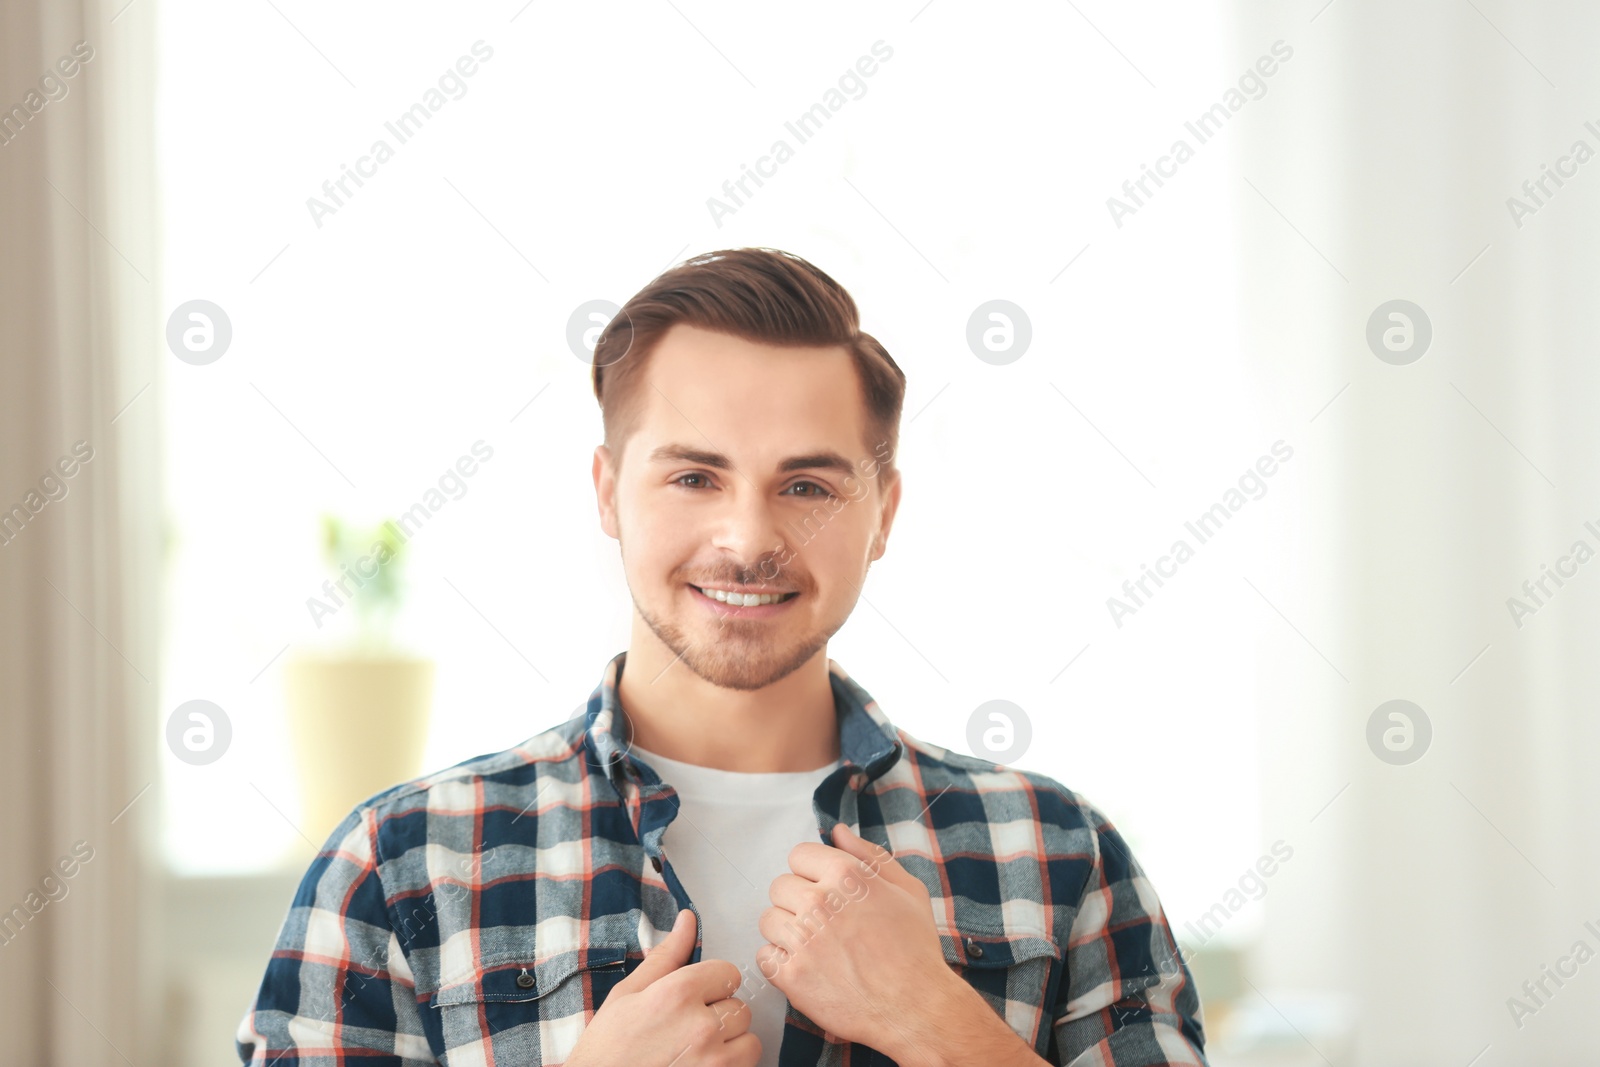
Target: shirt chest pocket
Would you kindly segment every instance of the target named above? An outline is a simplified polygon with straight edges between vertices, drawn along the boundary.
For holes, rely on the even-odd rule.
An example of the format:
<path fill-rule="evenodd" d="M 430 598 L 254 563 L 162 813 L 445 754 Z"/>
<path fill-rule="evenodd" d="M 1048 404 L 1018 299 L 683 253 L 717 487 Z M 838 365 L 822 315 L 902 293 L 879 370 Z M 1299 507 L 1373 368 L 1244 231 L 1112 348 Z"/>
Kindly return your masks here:
<path fill-rule="evenodd" d="M 1054 938 L 1040 934 L 989 932 L 962 930 L 955 933 L 943 932 L 941 942 L 947 963 L 984 998 L 1003 1020 L 1042 1056 L 1046 1048 L 1057 983 L 1061 977 L 1062 952 Z"/>
<path fill-rule="evenodd" d="M 435 990 L 427 1004 L 435 1011 L 445 1053 L 441 1061 L 447 1065 L 527 1063 L 551 1066 L 563 1063 L 609 992 L 627 974 L 629 949 L 625 943 L 607 942 L 555 949 L 529 941 L 521 945 L 498 945 L 495 952 L 474 962 L 472 970 Z"/>

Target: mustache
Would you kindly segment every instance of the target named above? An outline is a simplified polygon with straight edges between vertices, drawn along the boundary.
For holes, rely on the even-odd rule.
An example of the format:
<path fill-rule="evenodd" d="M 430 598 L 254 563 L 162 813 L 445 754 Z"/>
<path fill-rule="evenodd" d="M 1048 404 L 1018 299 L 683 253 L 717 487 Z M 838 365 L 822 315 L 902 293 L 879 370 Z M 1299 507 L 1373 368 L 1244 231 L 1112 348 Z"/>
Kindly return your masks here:
<path fill-rule="evenodd" d="M 685 579 L 691 584 L 701 588 L 709 586 L 764 587 L 777 592 L 802 592 L 809 587 L 803 576 L 773 565 L 765 567 L 727 569 Z"/>

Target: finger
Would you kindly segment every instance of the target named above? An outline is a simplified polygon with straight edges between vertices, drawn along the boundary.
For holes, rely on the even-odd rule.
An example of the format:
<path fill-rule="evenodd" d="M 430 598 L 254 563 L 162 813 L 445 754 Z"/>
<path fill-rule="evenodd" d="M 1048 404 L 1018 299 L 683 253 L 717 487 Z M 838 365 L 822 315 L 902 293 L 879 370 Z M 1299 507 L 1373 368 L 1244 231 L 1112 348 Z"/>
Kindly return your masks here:
<path fill-rule="evenodd" d="M 737 1067 L 754 1067 L 759 1063 L 762 1052 L 762 1044 L 756 1035 L 748 1032 L 725 1044 L 724 1050 L 729 1062 Z"/>
<path fill-rule="evenodd" d="M 830 877 L 835 870 L 840 857 L 841 849 L 814 841 L 807 841 L 795 845 L 788 854 L 787 861 L 790 871 L 797 875 L 815 882 L 820 882 Z"/>
<path fill-rule="evenodd" d="M 885 849 L 864 840 L 850 832 L 847 825 L 841 822 L 836 824 L 829 837 L 835 844 L 827 845 L 817 842 L 803 842 L 794 846 L 788 857 L 790 869 L 795 873 L 819 883 L 839 873 L 841 858 L 847 858 L 849 867 L 865 877 L 875 874 L 880 868 L 893 861 L 892 855 Z"/>
<path fill-rule="evenodd" d="M 863 881 L 877 876 L 893 859 L 886 850 L 878 850 L 880 858 L 864 859 L 844 848 L 813 842 L 803 842 L 793 847 L 788 858 L 790 870 L 795 874 L 819 884 L 853 888 L 853 883 L 846 880 Z M 866 854 L 864 849 L 876 847 L 861 841 L 857 849 Z M 837 839 L 839 831 L 835 830 L 834 835 Z"/>
<path fill-rule="evenodd" d="M 682 967 L 692 955 L 696 937 L 695 930 L 697 921 L 694 912 L 683 908 L 677 915 L 672 929 L 664 939 L 648 950 L 645 958 L 636 969 L 613 988 L 613 994 L 627 994 L 642 990 L 666 975 Z"/>
<path fill-rule="evenodd" d="M 758 930 L 767 941 L 790 955 L 800 952 L 820 933 L 821 927 L 815 917 L 802 922 L 800 917 L 784 908 L 774 906 L 764 910 L 758 918 Z"/>
<path fill-rule="evenodd" d="M 823 922 L 835 912 L 828 907 L 829 887 L 791 873 L 784 873 L 775 878 L 769 887 L 769 899 L 771 904 L 799 916 L 809 913 Z M 831 897 L 836 907 L 842 907 L 847 895 L 841 891 L 833 891 Z M 820 893 L 824 899 L 819 902 L 814 899 Z"/>
<path fill-rule="evenodd" d="M 800 910 L 796 905 L 805 899 L 803 894 L 809 890 L 819 888 L 818 883 L 790 872 L 785 872 L 775 877 L 769 885 L 768 898 L 770 903 L 796 912 Z"/>
<path fill-rule="evenodd" d="M 781 990 L 784 990 L 785 978 L 784 967 L 789 957 L 787 951 L 780 946 L 770 943 L 757 948 L 755 955 L 759 972 L 763 977 Z"/>
<path fill-rule="evenodd" d="M 888 849 L 864 839 L 852 831 L 847 824 L 841 822 L 835 825 L 833 836 L 839 848 L 865 863 L 869 875 L 883 875 L 888 881 L 910 891 L 923 884 L 901 866 Z"/>
<path fill-rule="evenodd" d="M 733 996 L 738 992 L 743 980 L 743 974 L 736 965 L 727 960 L 702 958 L 701 962 L 682 968 L 678 980 L 688 983 L 686 994 L 695 1002 L 709 1005 Z"/>
<path fill-rule="evenodd" d="M 717 1015 L 719 1031 L 724 1041 L 729 1041 L 748 1031 L 752 1020 L 752 1013 L 745 1001 L 737 997 L 728 997 L 710 1004 L 709 1008 Z"/>
<path fill-rule="evenodd" d="M 875 870 L 880 866 L 894 862 L 892 854 L 882 846 L 868 841 L 858 835 L 846 823 L 840 822 L 834 826 L 832 837 L 837 847 L 865 863 Z"/>

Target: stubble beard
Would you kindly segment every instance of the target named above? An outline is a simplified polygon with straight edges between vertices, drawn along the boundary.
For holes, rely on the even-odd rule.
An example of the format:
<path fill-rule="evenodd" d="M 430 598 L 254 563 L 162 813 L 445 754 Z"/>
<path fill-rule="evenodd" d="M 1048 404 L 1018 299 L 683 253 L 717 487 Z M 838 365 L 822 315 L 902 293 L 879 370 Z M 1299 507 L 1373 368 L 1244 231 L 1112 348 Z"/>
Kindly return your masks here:
<path fill-rule="evenodd" d="M 691 671 L 712 685 L 738 691 L 757 690 L 778 682 L 808 662 L 823 648 L 842 624 L 808 635 L 799 641 L 776 643 L 768 635 L 774 628 L 770 621 L 727 618 L 709 621 L 700 637 L 691 637 L 677 622 L 657 617 L 635 599 L 636 610 L 660 641 Z"/>
<path fill-rule="evenodd" d="M 775 644 L 771 636 L 777 629 L 770 621 L 708 617 L 703 635 L 693 639 L 678 622 L 659 617 L 643 606 L 629 583 L 630 593 L 637 612 L 656 636 L 691 671 L 712 685 L 736 691 L 753 691 L 774 684 L 809 662 L 844 624 L 850 613 L 849 608 L 840 619 L 792 644 Z M 626 547 L 619 534 L 618 543 L 626 574 Z M 684 585 L 677 586 L 688 596 L 696 595 Z M 801 589 L 802 596 L 813 596 L 813 589 Z"/>

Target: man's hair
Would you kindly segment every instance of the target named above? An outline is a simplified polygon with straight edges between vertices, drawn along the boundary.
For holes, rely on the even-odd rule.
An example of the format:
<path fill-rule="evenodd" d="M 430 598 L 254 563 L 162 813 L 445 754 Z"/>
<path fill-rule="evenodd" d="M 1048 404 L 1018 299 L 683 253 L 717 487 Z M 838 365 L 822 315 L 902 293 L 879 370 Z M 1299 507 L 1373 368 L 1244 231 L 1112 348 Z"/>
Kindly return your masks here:
<path fill-rule="evenodd" d="M 593 353 L 592 383 L 602 411 L 605 441 L 617 464 L 639 415 L 646 360 L 664 333 L 677 322 L 774 346 L 842 346 L 849 352 L 865 397 L 868 436 L 878 466 L 875 476 L 885 486 L 897 476 L 898 433 L 905 391 L 905 375 L 882 345 L 860 328 L 857 306 L 848 292 L 828 275 L 799 256 L 769 248 L 743 248 L 704 253 L 665 271 L 633 296 L 602 331 Z"/>

